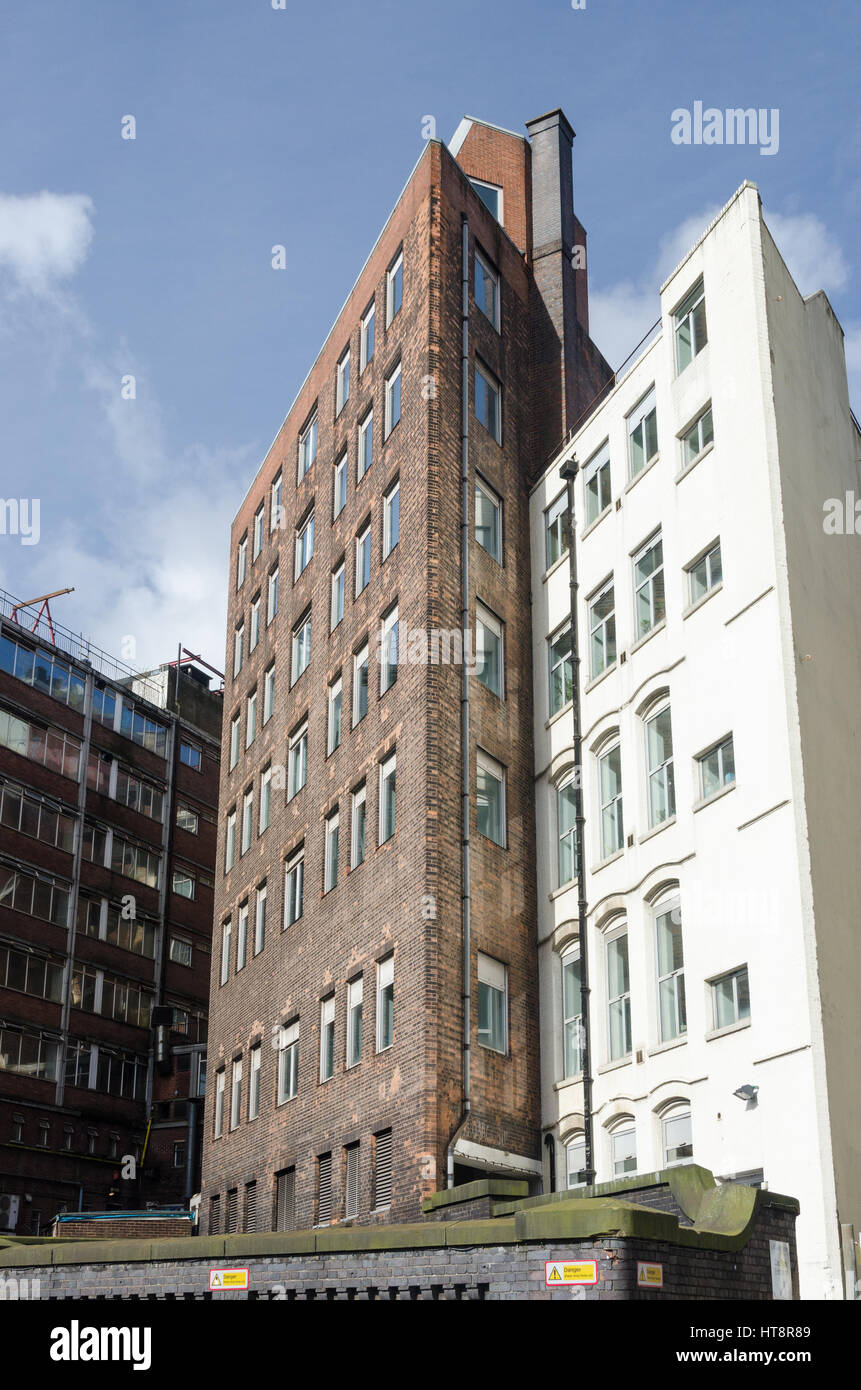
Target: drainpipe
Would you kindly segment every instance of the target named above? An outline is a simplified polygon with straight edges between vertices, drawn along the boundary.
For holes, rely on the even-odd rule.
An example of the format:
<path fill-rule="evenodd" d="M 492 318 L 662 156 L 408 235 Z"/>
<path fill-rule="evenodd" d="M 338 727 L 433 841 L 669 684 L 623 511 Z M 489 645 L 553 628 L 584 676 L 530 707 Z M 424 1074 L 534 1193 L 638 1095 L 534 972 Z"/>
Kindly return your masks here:
<path fill-rule="evenodd" d="M 189 1207 L 192 1196 L 198 1189 L 196 1182 L 198 1126 L 198 1114 L 201 1097 L 188 1097 L 187 1122 L 186 1157 L 184 1195 L 185 1206 Z"/>
<path fill-rule="evenodd" d="M 590 1059 L 589 986 L 587 924 L 587 902 L 585 894 L 584 811 L 582 780 L 582 737 L 577 595 L 578 591 L 574 497 L 574 483 L 579 467 L 576 455 L 561 465 L 560 474 L 566 483 L 568 535 L 572 678 L 572 713 L 575 778 L 574 785 L 576 840 L 576 866 L 578 886 L 578 931 L 580 951 L 582 1055 L 585 1157 L 585 1181 L 587 1186 L 593 1185 L 595 1180 L 593 1149 L 592 1084 Z"/>
<path fill-rule="evenodd" d="M 548 1165 L 549 1191 L 553 1194 L 556 1190 L 556 1147 L 554 1135 L 551 1133 L 546 1133 L 544 1141 L 545 1147 L 547 1151 Z"/>
<path fill-rule="evenodd" d="M 462 768 L 461 811 L 462 903 L 463 1105 L 461 1118 L 446 1148 L 446 1186 L 454 1186 L 454 1145 L 469 1121 L 471 1105 L 470 1039 L 471 1035 L 471 932 L 470 909 L 470 748 L 469 725 L 469 670 L 468 663 L 470 624 L 469 599 L 469 457 L 468 446 L 469 406 L 469 227 L 465 216 L 462 220 L 461 393 L 461 565 L 462 602 L 461 621 L 462 655 L 461 715 L 461 754 Z"/>
<path fill-rule="evenodd" d="M 72 979 L 74 966 L 84 827 L 88 782 L 88 765 L 91 742 L 94 681 L 93 669 L 88 669 L 85 680 L 84 726 L 81 746 L 77 795 L 75 841 L 72 871 L 72 883 L 68 906 L 68 916 L 66 930 L 66 947 L 60 1029 L 61 1042 L 55 1092 L 55 1105 L 61 1108 L 64 1104 L 66 1060 L 69 1049 L 69 1041 Z"/>

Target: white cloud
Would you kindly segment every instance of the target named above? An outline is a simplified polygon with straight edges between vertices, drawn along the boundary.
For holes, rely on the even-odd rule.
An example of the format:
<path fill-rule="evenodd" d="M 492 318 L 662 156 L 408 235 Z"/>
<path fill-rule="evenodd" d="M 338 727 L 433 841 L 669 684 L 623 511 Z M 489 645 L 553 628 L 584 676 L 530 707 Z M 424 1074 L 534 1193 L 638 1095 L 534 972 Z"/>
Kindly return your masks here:
<path fill-rule="evenodd" d="M 806 296 L 819 290 L 829 293 L 844 288 L 848 281 L 849 271 L 840 246 L 819 218 L 813 214 L 784 215 L 775 213 L 766 215 L 766 222 L 777 246 L 801 294 Z"/>
<path fill-rule="evenodd" d="M 10 276 L 15 287 L 41 296 L 50 292 L 58 282 L 68 279 L 80 269 L 88 255 L 94 232 L 92 220 L 94 207 L 91 197 L 81 194 L 58 194 L 44 191 L 31 197 L 0 194 L 0 268 Z"/>

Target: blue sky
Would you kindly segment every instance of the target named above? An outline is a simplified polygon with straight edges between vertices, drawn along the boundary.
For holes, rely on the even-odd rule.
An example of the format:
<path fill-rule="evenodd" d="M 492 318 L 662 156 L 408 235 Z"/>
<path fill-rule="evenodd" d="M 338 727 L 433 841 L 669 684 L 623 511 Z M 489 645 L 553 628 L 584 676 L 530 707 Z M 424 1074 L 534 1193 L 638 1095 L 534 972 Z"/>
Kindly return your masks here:
<path fill-rule="evenodd" d="M 575 206 L 589 233 L 593 336 L 616 366 L 656 316 L 659 281 L 745 177 L 758 183 L 771 228 L 804 293 L 824 287 L 844 325 L 855 409 L 861 404 L 861 283 L 856 259 L 861 208 L 861 121 L 856 98 L 860 24 L 855 0 L 812 6 L 799 0 L 728 0 L 708 6 L 684 0 L 590 0 L 576 11 L 568 0 L 439 0 L 427 6 L 369 0 L 363 4 L 258 0 L 43 0 L 6 9 L 0 24 L 0 497 L 40 498 L 40 543 L 0 535 L 0 585 L 20 597 L 74 584 L 76 593 L 56 602 L 54 616 L 141 668 L 172 656 L 179 641 L 223 663 L 228 525 L 422 147 L 422 119 L 431 114 L 446 141 L 465 112 L 522 132 L 525 120 L 561 105 L 574 126 Z M 697 101 L 716 107 L 779 108 L 779 152 L 769 157 L 750 147 L 674 145 L 670 113 Z M 270 267 L 274 244 L 287 247 L 286 270 Z M 136 398 L 122 400 L 121 379 L 134 374 Z M 120 136 L 126 115 L 136 118 L 136 139 Z"/>

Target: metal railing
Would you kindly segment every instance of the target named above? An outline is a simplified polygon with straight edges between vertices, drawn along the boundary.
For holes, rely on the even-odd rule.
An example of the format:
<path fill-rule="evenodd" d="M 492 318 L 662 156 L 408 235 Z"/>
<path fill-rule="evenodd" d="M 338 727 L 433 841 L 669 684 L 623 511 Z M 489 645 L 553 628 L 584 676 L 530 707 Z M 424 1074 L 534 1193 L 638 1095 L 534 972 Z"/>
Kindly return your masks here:
<path fill-rule="evenodd" d="M 52 618 L 50 624 L 37 604 L 24 604 L 8 591 L 0 589 L 0 616 L 17 622 L 23 633 L 33 636 L 40 642 L 56 649 L 83 665 L 91 667 L 117 684 L 128 685 L 134 680 L 136 693 L 156 706 L 163 706 L 163 696 L 158 686 L 147 680 L 145 676 L 98 647 L 82 634 L 78 634 Z M 18 610 L 16 618 L 11 617 L 14 609 Z"/>

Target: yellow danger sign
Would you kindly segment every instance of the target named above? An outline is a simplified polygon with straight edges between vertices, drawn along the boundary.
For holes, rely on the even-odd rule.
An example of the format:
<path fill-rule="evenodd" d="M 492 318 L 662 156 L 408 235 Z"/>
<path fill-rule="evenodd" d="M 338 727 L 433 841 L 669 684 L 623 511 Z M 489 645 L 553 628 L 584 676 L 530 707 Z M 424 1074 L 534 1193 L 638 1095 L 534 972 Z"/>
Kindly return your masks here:
<path fill-rule="evenodd" d="M 550 1261 L 545 1263 L 545 1286 L 550 1287 L 558 1287 L 572 1285 L 593 1285 L 597 1283 L 597 1266 L 595 1261 Z"/>
<path fill-rule="evenodd" d="M 221 1269 L 209 1269 L 209 1291 L 232 1290 L 248 1290 L 248 1268 L 223 1268 Z"/>
<path fill-rule="evenodd" d="M 663 1288 L 663 1266 L 659 1263 L 638 1262 L 637 1269 L 637 1287 Z"/>

